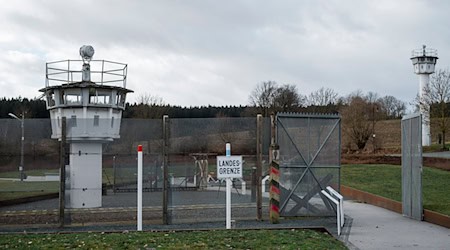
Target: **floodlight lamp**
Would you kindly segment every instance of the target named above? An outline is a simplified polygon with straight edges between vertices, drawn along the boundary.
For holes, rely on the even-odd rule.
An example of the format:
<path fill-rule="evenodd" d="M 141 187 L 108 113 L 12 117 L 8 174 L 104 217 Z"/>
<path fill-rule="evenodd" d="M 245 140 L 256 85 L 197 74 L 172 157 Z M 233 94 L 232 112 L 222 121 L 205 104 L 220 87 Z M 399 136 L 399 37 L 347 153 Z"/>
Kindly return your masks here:
<path fill-rule="evenodd" d="M 94 48 L 90 45 L 83 45 L 80 49 L 80 56 L 82 57 L 83 61 L 89 63 L 89 62 L 92 58 L 94 54 Z"/>

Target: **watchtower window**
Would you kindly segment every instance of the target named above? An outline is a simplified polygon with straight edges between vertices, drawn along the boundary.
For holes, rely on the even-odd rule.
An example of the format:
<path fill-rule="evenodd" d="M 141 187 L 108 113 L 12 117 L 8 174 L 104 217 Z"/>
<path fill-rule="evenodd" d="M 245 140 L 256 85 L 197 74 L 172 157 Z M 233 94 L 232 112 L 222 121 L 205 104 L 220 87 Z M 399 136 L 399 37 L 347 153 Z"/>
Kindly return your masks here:
<path fill-rule="evenodd" d="M 116 103 L 117 106 L 124 107 L 125 105 L 125 95 L 127 94 L 118 92 L 117 94 Z"/>
<path fill-rule="evenodd" d="M 46 93 L 47 103 L 48 107 L 53 107 L 55 104 L 55 96 L 53 91 L 50 91 Z"/>
<path fill-rule="evenodd" d="M 65 98 L 66 104 L 81 104 L 81 95 L 79 94 L 66 94 Z"/>
<path fill-rule="evenodd" d="M 105 92 L 99 91 L 96 89 L 90 89 L 89 94 L 89 103 L 92 104 L 111 104 L 111 93 L 109 92 Z"/>

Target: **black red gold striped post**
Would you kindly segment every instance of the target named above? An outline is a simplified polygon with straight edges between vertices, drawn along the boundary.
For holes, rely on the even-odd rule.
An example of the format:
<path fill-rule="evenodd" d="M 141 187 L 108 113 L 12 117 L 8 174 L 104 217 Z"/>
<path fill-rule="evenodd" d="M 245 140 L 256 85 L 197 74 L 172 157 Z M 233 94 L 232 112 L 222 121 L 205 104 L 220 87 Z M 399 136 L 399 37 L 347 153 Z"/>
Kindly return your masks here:
<path fill-rule="evenodd" d="M 269 214 L 270 222 L 274 224 L 279 223 L 279 217 L 280 195 L 280 187 L 279 180 L 280 176 L 279 165 L 279 145 L 272 145 L 272 161 L 270 165 L 270 177 L 269 181 L 270 189 L 270 196 L 269 210 L 270 208 Z"/>

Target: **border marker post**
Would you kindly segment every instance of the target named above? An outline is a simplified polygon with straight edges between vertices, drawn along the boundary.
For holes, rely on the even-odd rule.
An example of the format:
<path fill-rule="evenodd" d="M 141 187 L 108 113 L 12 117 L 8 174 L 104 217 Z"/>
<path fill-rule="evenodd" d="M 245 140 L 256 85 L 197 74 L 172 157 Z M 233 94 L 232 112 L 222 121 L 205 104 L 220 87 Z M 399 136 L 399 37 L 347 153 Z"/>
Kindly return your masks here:
<path fill-rule="evenodd" d="M 138 145 L 138 161 L 137 182 L 137 231 L 142 231 L 142 192 L 143 166 L 143 162 L 142 145 Z"/>

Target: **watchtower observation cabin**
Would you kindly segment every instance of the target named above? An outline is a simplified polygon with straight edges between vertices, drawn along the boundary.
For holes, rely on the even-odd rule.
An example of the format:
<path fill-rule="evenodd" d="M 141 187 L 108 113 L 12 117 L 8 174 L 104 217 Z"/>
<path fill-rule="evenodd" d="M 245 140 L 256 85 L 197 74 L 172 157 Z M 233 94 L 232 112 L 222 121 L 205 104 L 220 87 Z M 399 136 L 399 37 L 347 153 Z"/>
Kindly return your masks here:
<path fill-rule="evenodd" d="M 422 49 L 417 49 L 412 51 L 411 61 L 413 65 L 414 71 L 419 77 L 419 96 L 422 100 L 424 97 L 424 88 L 429 85 L 430 78 L 429 75 L 435 72 L 435 67 L 438 58 L 436 49 L 427 48 L 423 45 Z M 429 107 L 424 107 L 422 104 L 420 107 L 420 112 L 423 116 L 422 127 L 422 142 L 423 146 L 431 146 L 431 141 L 430 120 Z"/>
<path fill-rule="evenodd" d="M 67 136 L 67 141 L 111 141 L 119 138 L 120 124 L 122 112 L 125 108 L 126 94 L 134 91 L 126 89 L 127 71 L 127 64 L 103 60 L 66 60 L 46 63 L 46 81 L 45 88 L 38 90 L 45 93 L 47 109 L 49 110 L 52 123 L 52 139 L 61 139 L 61 117 L 66 117 L 70 128 L 70 132 Z"/>
<path fill-rule="evenodd" d="M 120 128 L 122 112 L 125 108 L 126 94 L 134 91 L 126 89 L 127 71 L 127 64 L 103 60 L 91 60 L 95 50 L 90 46 L 83 46 L 79 49 L 82 60 L 66 60 L 46 63 L 46 86 L 38 91 L 44 92 L 47 108 L 50 113 L 53 139 L 61 140 L 61 117 L 67 117 L 66 138 L 70 145 L 70 152 L 68 174 L 68 189 L 66 193 L 66 207 L 71 208 L 101 207 L 102 163 L 102 143 L 120 138 Z"/>

